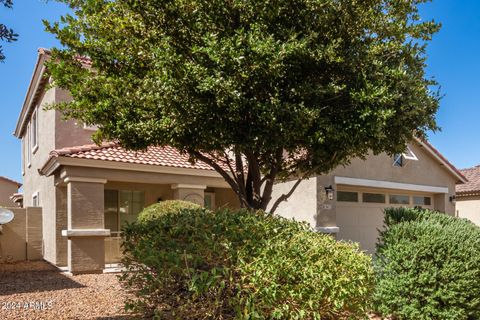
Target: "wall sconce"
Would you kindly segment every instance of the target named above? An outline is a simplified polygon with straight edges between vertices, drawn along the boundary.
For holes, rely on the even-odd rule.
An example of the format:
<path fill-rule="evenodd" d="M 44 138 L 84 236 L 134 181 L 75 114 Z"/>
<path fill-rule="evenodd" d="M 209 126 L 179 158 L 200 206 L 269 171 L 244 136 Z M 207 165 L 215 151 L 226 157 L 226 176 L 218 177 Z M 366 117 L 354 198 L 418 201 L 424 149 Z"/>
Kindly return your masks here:
<path fill-rule="evenodd" d="M 449 199 L 450 202 L 455 203 L 456 201 L 456 195 L 452 195 L 454 196 L 450 196 Z"/>
<path fill-rule="evenodd" d="M 333 200 L 334 198 L 334 191 L 335 191 L 333 187 L 331 185 L 327 187 L 325 187 L 325 189 L 326 195 L 328 200 Z"/>

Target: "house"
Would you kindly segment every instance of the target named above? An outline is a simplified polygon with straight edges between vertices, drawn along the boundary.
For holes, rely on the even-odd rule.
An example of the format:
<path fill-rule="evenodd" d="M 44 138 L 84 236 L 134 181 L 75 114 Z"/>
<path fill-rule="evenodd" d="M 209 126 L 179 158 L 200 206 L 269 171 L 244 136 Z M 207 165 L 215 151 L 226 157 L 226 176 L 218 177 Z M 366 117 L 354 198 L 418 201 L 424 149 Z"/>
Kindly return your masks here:
<path fill-rule="evenodd" d="M 237 198 L 222 177 L 208 166 L 201 163 L 191 164 L 186 156 L 171 148 L 152 147 L 146 152 L 128 151 L 112 143 L 96 146 L 90 138 L 95 129 L 73 120 L 65 121 L 59 111 L 43 108 L 49 104 L 72 99 L 68 93 L 58 88 L 45 89 L 49 79 L 45 77 L 45 62 L 49 57 L 49 51 L 40 49 L 31 81 L 19 115 L 14 135 L 22 140 L 22 171 L 24 183 L 24 207 L 42 207 L 43 229 L 43 258 L 54 265 L 67 266 L 70 273 L 101 272 L 107 263 L 119 262 L 119 233 L 123 221 L 132 221 L 143 208 L 158 201 L 169 199 L 187 200 L 211 207 L 220 206 L 238 207 Z"/>
<path fill-rule="evenodd" d="M 45 75 L 45 62 L 49 57 L 48 50 L 40 49 L 32 78 L 16 125 L 15 134 L 22 142 L 23 201 L 26 208 L 41 207 L 43 258 L 56 266 L 67 266 L 70 273 L 101 272 L 107 263 L 119 262 L 120 254 L 120 236 L 122 222 L 134 220 L 143 207 L 167 199 L 182 199 L 213 207 L 222 206 L 239 207 L 237 197 L 219 174 L 203 163 L 191 164 L 186 156 L 169 147 L 151 147 L 145 152 L 128 151 L 114 143 L 92 144 L 91 135 L 96 129 L 74 120 L 65 121 L 59 111 L 42 108 L 52 103 L 71 100 L 69 93 L 56 87 L 46 89 L 49 80 Z M 350 166 L 338 168 L 329 174 L 312 178 L 302 182 L 289 201 L 281 204 L 277 212 L 286 217 L 307 221 L 320 232 L 336 234 L 337 238 L 358 241 L 363 249 L 372 252 L 377 235 L 383 219 L 382 210 L 389 206 L 420 206 L 441 210 L 453 215 L 456 207 L 452 199 L 456 184 L 466 182 L 465 177 L 427 142 L 416 140 L 410 144 L 408 152 L 392 158 L 384 154 L 368 156 L 366 160 L 354 159 Z M 273 199 L 288 191 L 294 181 L 275 184 Z"/>
<path fill-rule="evenodd" d="M 355 158 L 349 166 L 339 167 L 328 174 L 311 178 L 301 183 L 289 200 L 278 207 L 276 213 L 290 218 L 306 221 L 321 232 L 336 234 L 337 239 L 354 241 L 360 243 L 360 248 L 370 253 L 374 252 L 379 230 L 383 227 L 383 210 L 388 207 L 420 207 L 433 209 L 455 215 L 455 187 L 467 182 L 466 178 L 429 143 L 416 138 L 408 147 L 407 151 L 403 154 L 392 157 L 385 154 L 367 156 L 365 160 Z M 291 181 L 277 184 L 274 189 L 273 198 L 287 192 L 296 181 Z"/>
<path fill-rule="evenodd" d="M 11 198 L 14 194 L 18 194 L 18 190 L 22 185 L 22 184 L 18 182 L 2 176 L 0 176 L 0 207 L 10 207 L 14 206 L 14 203 Z"/>
<path fill-rule="evenodd" d="M 474 223 L 480 226 L 480 166 L 474 166 L 476 167 L 461 170 L 462 174 L 468 179 L 467 183 L 457 186 L 456 191 L 456 215 L 461 218 L 466 218 L 470 220 Z"/>

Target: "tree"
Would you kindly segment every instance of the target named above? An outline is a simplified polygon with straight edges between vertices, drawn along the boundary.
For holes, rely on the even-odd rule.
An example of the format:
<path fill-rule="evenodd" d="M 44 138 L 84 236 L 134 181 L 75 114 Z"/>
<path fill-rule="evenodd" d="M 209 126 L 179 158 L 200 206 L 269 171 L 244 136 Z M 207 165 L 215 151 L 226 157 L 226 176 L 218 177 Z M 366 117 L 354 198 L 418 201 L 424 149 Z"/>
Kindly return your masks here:
<path fill-rule="evenodd" d="M 3 41 L 12 42 L 17 40 L 18 35 L 14 33 L 15 32 L 11 29 L 10 29 L 5 25 L 1 23 L 0 24 L 0 40 Z M 3 5 L 8 8 L 12 8 L 13 4 L 13 0 L 0 0 L 0 5 Z M 4 61 L 5 57 L 3 53 L 3 48 L 4 47 L 0 46 L 0 62 Z"/>
<path fill-rule="evenodd" d="M 47 30 L 55 35 L 66 48 L 53 50 L 48 68 L 55 85 L 70 90 L 74 101 L 56 105 L 65 115 L 101 127 L 95 136 L 96 141 L 114 140 L 131 149 L 144 149 L 150 145 L 170 145 L 191 156 L 192 161 L 203 161 L 218 171 L 235 191 L 244 207 L 276 210 L 277 204 L 288 198 L 303 178 L 328 172 L 339 165 L 347 164 L 354 157 L 364 157 L 368 152 L 393 154 L 402 151 L 414 135 L 423 136 L 427 130 L 436 130 L 435 114 L 439 104 L 439 92 L 432 90 L 437 83 L 425 77 L 426 44 L 440 27 L 434 21 L 421 22 L 417 5 L 428 0 L 268 0 L 264 1 L 244 0 L 127 0 L 107 1 L 61 0 L 72 7 L 75 14 L 62 17 L 61 21 L 53 24 L 46 23 Z M 291 192 L 270 203 L 274 181 L 298 177 Z M 86 67 L 78 56 L 91 58 L 91 66 Z"/>

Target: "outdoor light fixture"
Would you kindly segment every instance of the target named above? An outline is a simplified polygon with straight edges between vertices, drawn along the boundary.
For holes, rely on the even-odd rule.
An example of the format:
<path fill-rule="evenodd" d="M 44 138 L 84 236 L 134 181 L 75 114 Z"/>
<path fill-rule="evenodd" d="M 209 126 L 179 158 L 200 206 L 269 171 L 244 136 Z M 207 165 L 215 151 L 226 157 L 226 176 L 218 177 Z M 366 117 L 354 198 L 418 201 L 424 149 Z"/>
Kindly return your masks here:
<path fill-rule="evenodd" d="M 450 196 L 449 199 L 450 202 L 455 202 L 456 200 L 456 196 L 454 195 L 452 196 Z"/>
<path fill-rule="evenodd" d="M 328 200 L 333 200 L 334 198 L 334 191 L 335 191 L 333 187 L 331 185 L 327 187 L 325 187 L 325 190 L 327 197 Z"/>

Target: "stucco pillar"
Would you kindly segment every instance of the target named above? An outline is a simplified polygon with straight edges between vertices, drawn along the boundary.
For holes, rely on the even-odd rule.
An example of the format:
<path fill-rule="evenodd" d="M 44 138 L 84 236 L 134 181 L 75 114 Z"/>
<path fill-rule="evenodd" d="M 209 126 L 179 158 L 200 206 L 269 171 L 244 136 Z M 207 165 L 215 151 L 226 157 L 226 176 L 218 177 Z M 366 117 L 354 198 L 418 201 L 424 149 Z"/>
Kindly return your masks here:
<path fill-rule="evenodd" d="M 107 181 L 102 179 L 75 177 L 68 177 L 64 180 L 67 184 L 67 222 L 68 229 L 61 231 L 63 235 L 68 237 L 67 254 L 68 269 L 72 274 L 87 273 L 102 273 L 105 266 L 105 245 L 104 238 L 109 235 L 110 230 L 104 229 L 104 185 Z"/>
<path fill-rule="evenodd" d="M 172 184 L 171 187 L 174 192 L 174 199 L 188 201 L 204 206 L 204 190 L 206 189 L 206 185 L 181 184 Z"/>

